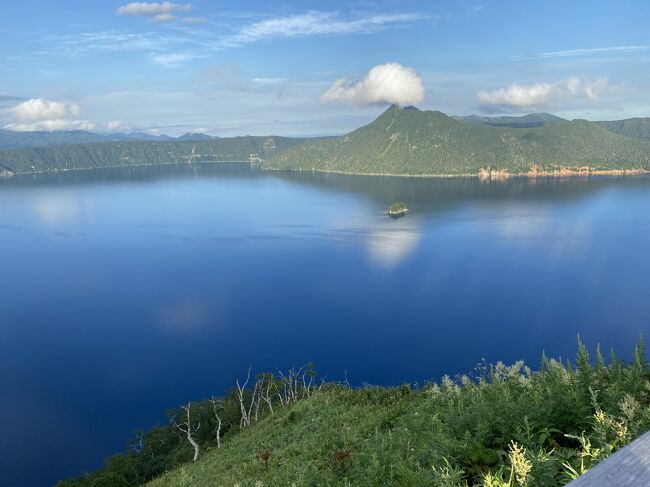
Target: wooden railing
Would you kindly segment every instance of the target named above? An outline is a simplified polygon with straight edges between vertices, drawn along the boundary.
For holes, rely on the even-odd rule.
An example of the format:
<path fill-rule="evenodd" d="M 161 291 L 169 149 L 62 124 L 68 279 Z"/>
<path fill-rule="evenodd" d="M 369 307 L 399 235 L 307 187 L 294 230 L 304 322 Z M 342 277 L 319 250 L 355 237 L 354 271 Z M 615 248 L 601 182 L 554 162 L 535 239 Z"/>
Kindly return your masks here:
<path fill-rule="evenodd" d="M 637 439 L 588 471 L 588 472 L 569 483 L 567 487 L 650 487 L 650 431 Z"/>

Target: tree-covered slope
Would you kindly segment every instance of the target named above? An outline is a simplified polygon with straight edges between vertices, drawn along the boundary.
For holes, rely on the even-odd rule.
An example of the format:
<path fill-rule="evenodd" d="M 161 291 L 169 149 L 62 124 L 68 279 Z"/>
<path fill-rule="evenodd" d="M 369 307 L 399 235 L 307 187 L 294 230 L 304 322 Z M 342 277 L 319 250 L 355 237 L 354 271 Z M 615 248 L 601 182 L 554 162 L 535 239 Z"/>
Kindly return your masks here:
<path fill-rule="evenodd" d="M 139 141 L 108 142 L 85 144 L 60 145 L 0 151 L 0 165 L 16 173 L 137 165 L 150 165 L 180 162 L 229 162 L 240 161 L 261 162 L 274 153 L 303 142 L 304 139 L 277 137 L 260 137 L 246 136 L 231 138 L 211 138 L 207 140 Z"/>
<path fill-rule="evenodd" d="M 503 116 L 493 117 L 473 115 L 453 117 L 456 119 L 467 123 L 479 125 L 485 125 L 501 127 L 520 128 L 532 128 L 554 123 L 560 123 L 567 122 L 567 120 L 548 113 L 533 113 L 522 116 Z"/>
<path fill-rule="evenodd" d="M 646 169 L 650 164 L 650 143 L 629 139 L 590 122 L 581 120 L 563 123 L 553 123 L 534 128 L 506 128 L 466 123 L 452 118 L 440 112 L 391 107 L 373 122 L 341 137 L 307 143 L 276 154 L 264 166 L 270 169 L 293 170 L 316 170 L 366 174 L 427 175 L 476 175 L 487 170 L 509 174 L 565 172 L 569 170 L 594 171 Z"/>
<path fill-rule="evenodd" d="M 629 119 L 616 121 L 612 121 L 594 122 L 612 132 L 634 139 L 650 142 L 650 118 L 633 118 Z"/>

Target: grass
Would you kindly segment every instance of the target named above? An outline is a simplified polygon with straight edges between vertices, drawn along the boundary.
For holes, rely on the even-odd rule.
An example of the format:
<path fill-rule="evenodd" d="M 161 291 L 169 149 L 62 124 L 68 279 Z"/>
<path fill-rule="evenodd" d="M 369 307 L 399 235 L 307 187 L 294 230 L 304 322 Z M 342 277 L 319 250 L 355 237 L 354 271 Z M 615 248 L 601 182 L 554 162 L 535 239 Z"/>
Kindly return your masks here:
<path fill-rule="evenodd" d="M 277 407 L 274 414 L 229 435 L 219 449 L 213 446 L 195 463 L 184 464 L 152 481 L 150 487 L 251 486 L 476 486 L 498 487 L 563 485 L 645 431 L 650 428 L 650 382 L 641 342 L 631 364 L 625 364 L 612 355 L 607 364 L 598 351 L 593 362 L 581 343 L 574 365 L 544 358 L 540 372 L 532 372 L 520 362 L 510 366 L 499 364 L 478 370 L 473 377 L 444 378 L 440 384 L 429 384 L 421 389 L 368 387 L 353 389 L 340 385 L 330 385 L 287 407 Z"/>

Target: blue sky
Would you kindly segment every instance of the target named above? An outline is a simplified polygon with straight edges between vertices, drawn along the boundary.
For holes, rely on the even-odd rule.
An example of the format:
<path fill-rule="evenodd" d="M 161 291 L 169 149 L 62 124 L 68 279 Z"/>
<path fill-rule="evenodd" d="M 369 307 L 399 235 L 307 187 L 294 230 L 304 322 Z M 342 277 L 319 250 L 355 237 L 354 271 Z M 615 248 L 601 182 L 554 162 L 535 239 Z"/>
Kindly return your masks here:
<path fill-rule="evenodd" d="M 503 114 L 547 111 L 570 118 L 617 119 L 650 115 L 650 28 L 650 1 L 392 1 L 328 2 L 304 0 L 293 2 L 246 1 L 232 2 L 199 0 L 153 3 L 104 0 L 24 0 L 4 2 L 0 10 L 0 127 L 19 130 L 83 128 L 98 131 L 144 130 L 175 135 L 194 130 L 225 136 L 247 134 L 308 135 L 343 133 L 371 120 L 387 107 L 386 102 L 358 95 L 371 67 L 396 62 L 416 75 L 425 93 L 418 106 L 454 114 Z M 334 82 L 340 79 L 351 96 L 322 97 Z"/>

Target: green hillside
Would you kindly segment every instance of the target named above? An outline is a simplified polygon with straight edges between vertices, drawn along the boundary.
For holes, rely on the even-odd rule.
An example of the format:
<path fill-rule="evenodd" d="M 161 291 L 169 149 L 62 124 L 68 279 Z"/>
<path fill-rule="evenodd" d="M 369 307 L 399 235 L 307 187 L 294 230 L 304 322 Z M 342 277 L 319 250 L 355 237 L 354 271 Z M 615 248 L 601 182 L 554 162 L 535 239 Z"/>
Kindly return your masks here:
<path fill-rule="evenodd" d="M 634 139 L 650 142 L 650 118 L 633 118 L 629 119 L 616 121 L 612 121 L 594 122 L 612 132 Z"/>
<path fill-rule="evenodd" d="M 188 414 L 181 409 L 170 412 L 170 425 L 155 428 L 132 443 L 130 452 L 110 458 L 103 470 L 60 483 L 59 487 L 137 486 L 152 478 L 151 487 L 368 486 L 512 487 L 523 486 L 553 487 L 563 485 L 650 428 L 650 377 L 641 340 L 627 365 L 612 355 L 607 363 L 598 350 L 592 360 L 580 342 L 574 365 L 543 357 L 539 372 L 533 372 L 521 363 L 478 367 L 471 375 L 449 378 L 414 389 L 406 385 L 397 388 L 367 387 L 356 389 L 340 383 L 319 384 L 312 367 L 279 375 L 261 374 L 242 393 L 244 408 L 240 408 L 237 389 L 219 400 L 190 403 Z M 200 452 L 196 463 L 192 463 L 193 450 L 186 433 L 188 422 Z M 220 447 L 217 441 L 218 417 L 221 421 Z M 251 421 L 243 421 L 245 411 Z"/>
<path fill-rule="evenodd" d="M 151 165 L 182 162 L 263 162 L 266 169 L 322 171 L 363 174 L 424 175 L 477 175 L 493 177 L 522 174 L 560 174 L 647 170 L 650 166 L 650 119 L 635 119 L 613 122 L 568 121 L 548 114 L 533 114 L 522 117 L 480 117 L 476 116 L 453 118 L 437 111 L 421 111 L 412 107 L 403 108 L 391 107 L 372 123 L 341 137 L 310 139 L 278 137 L 256 137 L 212 138 L 191 133 L 171 141 L 118 141 L 51 145 L 0 150 L 0 165 L 15 173 L 67 170 L 136 165 Z"/>
<path fill-rule="evenodd" d="M 579 120 L 563 123 L 552 123 L 534 128 L 506 128 L 462 122 L 437 111 L 422 111 L 412 108 L 391 107 L 373 122 L 344 136 L 304 144 L 276 154 L 265 164 L 266 168 L 284 170 L 315 170 L 367 174 L 423 175 L 477 175 L 481 173 L 503 174 L 550 173 L 581 171 L 644 170 L 650 166 L 650 143 L 629 139 L 587 121 Z"/>
<path fill-rule="evenodd" d="M 501 127 L 520 128 L 530 128 L 542 126 L 547 124 L 568 122 L 567 120 L 548 113 L 533 113 L 522 116 L 507 116 L 491 117 L 474 115 L 453 117 L 456 119 L 467 123 L 479 125 L 485 125 Z"/>
<path fill-rule="evenodd" d="M 72 144 L 16 149 L 0 151 L 0 164 L 15 173 L 46 171 L 53 171 L 136 165 L 152 165 L 179 162 L 232 162 L 248 161 L 260 163 L 274 153 L 303 142 L 305 139 L 278 137 L 260 137 L 247 136 L 231 138 L 215 138 L 207 140 L 141 141 L 106 142 L 87 144 Z"/>

